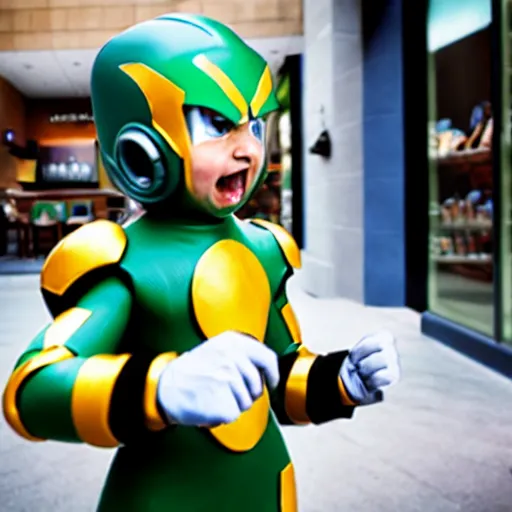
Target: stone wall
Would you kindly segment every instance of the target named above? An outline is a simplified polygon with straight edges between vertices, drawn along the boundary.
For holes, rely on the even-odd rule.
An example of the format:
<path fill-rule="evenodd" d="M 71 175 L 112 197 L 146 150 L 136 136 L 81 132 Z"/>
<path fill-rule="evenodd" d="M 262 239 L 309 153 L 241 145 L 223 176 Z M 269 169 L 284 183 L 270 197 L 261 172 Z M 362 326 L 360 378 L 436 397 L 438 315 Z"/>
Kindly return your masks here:
<path fill-rule="evenodd" d="M 100 47 L 113 35 L 137 22 L 149 19 L 170 12 L 184 12 L 199 13 L 216 18 L 220 21 L 231 25 L 242 37 L 249 38 L 282 36 L 302 34 L 302 0 L 219 0 L 213 1 L 181 0 L 0 0 L 0 51 L 15 50 L 83 49 Z"/>

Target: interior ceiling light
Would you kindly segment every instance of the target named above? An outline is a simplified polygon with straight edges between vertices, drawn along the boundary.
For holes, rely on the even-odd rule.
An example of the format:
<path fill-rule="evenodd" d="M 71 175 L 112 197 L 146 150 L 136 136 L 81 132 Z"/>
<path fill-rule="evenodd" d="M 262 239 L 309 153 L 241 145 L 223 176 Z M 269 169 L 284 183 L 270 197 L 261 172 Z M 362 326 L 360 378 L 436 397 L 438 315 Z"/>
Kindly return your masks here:
<path fill-rule="evenodd" d="M 31 64 L 25 63 L 27 64 L 23 64 L 23 67 L 28 70 L 33 69 L 33 65 Z"/>
<path fill-rule="evenodd" d="M 77 61 L 75 61 L 74 63 L 73 61 L 73 66 L 78 67 L 82 66 L 81 65 L 81 63 Z"/>

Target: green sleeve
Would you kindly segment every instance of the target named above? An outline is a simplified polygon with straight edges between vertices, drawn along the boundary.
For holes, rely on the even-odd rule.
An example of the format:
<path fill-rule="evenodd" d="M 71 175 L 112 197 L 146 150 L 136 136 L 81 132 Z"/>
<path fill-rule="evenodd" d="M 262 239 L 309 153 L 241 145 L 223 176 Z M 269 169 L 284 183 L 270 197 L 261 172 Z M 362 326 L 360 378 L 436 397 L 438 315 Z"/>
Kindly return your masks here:
<path fill-rule="evenodd" d="M 4 414 L 11 427 L 21 436 L 34 441 L 49 439 L 70 442 L 84 442 L 95 446 L 112 447 L 128 442 L 134 437 L 147 433 L 146 401 L 149 384 L 148 377 L 151 364 L 156 361 L 149 357 L 142 358 L 119 352 L 131 316 L 132 302 L 131 293 L 118 278 L 108 278 L 89 291 L 75 306 L 60 315 L 39 333 L 19 360 L 4 393 Z"/>

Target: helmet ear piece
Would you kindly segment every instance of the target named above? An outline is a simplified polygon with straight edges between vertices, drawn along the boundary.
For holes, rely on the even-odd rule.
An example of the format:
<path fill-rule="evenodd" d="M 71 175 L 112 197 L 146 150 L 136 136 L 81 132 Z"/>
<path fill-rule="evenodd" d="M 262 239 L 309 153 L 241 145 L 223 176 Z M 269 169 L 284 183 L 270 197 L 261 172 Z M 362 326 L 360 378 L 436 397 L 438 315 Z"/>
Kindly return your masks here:
<path fill-rule="evenodd" d="M 133 124 L 125 125 L 116 137 L 113 154 L 114 159 L 109 166 L 109 173 L 112 180 L 121 191 L 133 199 L 143 204 L 151 204 L 164 201 L 176 190 L 179 180 L 181 165 L 181 159 L 170 149 L 166 149 L 166 145 L 157 132 L 143 125 Z"/>
<path fill-rule="evenodd" d="M 148 189 L 158 187 L 161 185 L 165 175 L 165 164 L 159 149 L 149 135 L 137 129 L 129 129 L 119 135 L 116 142 L 115 153 L 115 157 L 118 165 L 129 180 L 142 189 Z"/>

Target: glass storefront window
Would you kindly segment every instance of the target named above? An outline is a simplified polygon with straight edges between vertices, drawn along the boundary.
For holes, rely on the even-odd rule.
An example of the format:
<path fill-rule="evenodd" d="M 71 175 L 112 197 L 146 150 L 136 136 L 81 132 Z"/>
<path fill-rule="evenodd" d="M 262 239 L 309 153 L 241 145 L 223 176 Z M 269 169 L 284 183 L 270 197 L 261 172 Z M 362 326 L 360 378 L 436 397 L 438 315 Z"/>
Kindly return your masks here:
<path fill-rule="evenodd" d="M 493 234 L 493 175 L 492 156 L 493 106 L 491 102 L 492 41 L 491 36 L 491 0 L 486 0 L 431 0 L 429 7 L 428 31 L 429 41 L 429 101 L 430 217 L 429 293 L 429 310 L 459 324 L 492 336 L 494 331 Z"/>

